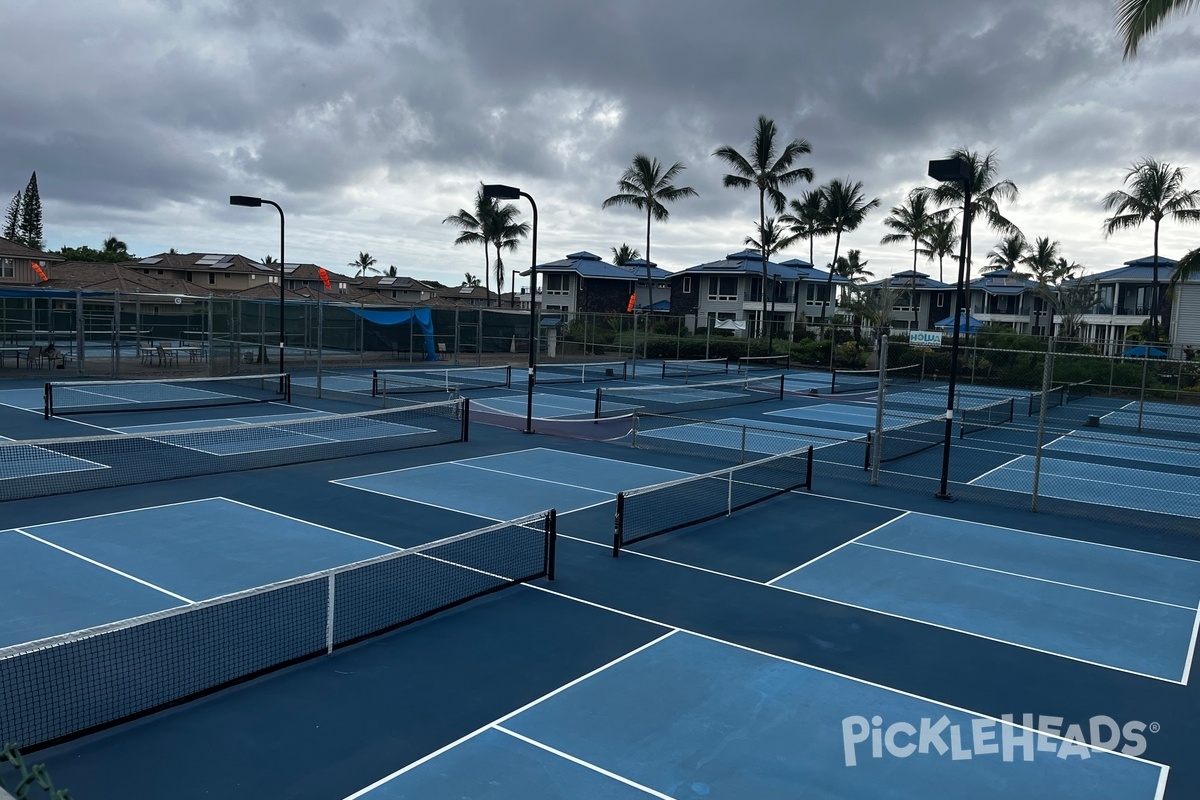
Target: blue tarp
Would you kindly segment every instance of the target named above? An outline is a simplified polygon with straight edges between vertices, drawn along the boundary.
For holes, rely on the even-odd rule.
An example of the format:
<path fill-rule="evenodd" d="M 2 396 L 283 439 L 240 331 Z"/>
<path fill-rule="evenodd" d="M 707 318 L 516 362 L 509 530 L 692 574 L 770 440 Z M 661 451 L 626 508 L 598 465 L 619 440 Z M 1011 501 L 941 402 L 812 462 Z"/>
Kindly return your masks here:
<path fill-rule="evenodd" d="M 964 314 L 962 317 L 962 322 L 958 332 L 971 334 L 977 333 L 982 326 L 980 322 L 974 317 L 969 318 Z M 934 327 L 940 329 L 948 329 L 952 330 L 954 327 L 954 316 L 951 316 L 934 323 Z"/>
<path fill-rule="evenodd" d="M 1169 355 L 1164 351 L 1160 349 L 1143 345 L 1138 345 L 1126 349 L 1121 356 L 1130 357 L 1144 357 L 1165 358 Z"/>
<path fill-rule="evenodd" d="M 362 309 L 350 307 L 348 310 L 361 317 L 367 322 L 382 326 L 394 326 L 408 324 L 416 324 L 424 334 L 426 354 L 426 360 L 435 361 L 439 360 L 435 345 L 431 310 L 427 308 L 398 310 L 380 309 Z"/>

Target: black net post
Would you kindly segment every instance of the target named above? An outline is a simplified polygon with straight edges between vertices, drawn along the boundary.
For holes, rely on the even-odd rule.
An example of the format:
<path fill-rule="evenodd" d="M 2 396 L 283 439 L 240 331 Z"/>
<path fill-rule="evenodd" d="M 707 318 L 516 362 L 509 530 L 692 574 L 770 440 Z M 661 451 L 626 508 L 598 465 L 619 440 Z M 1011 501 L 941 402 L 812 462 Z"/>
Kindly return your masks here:
<path fill-rule="evenodd" d="M 781 373 L 779 376 L 779 390 L 778 399 L 782 400 L 784 399 L 785 385 L 785 374 Z"/>
<path fill-rule="evenodd" d="M 545 552 L 546 556 L 545 567 L 546 578 L 551 581 L 555 580 L 556 548 L 557 529 L 556 522 L 556 509 L 551 509 L 547 512 L 546 521 L 546 541 Z"/>
<path fill-rule="evenodd" d="M 618 493 L 616 499 L 616 509 L 614 519 L 613 551 L 612 554 L 614 558 L 619 557 L 620 550 L 623 542 L 624 493 Z"/>
<path fill-rule="evenodd" d="M 46 382 L 44 386 L 44 419 L 49 420 L 53 415 L 53 400 L 52 385 L 50 382 Z"/>
<path fill-rule="evenodd" d="M 470 413 L 470 398 L 463 398 L 461 402 L 461 415 L 462 419 L 461 440 L 464 443 L 469 441 Z"/>
<path fill-rule="evenodd" d="M 601 419 L 602 413 L 602 401 L 603 387 L 598 387 L 596 390 L 595 400 L 594 417 L 597 420 Z"/>
<path fill-rule="evenodd" d="M 814 460 L 814 448 L 810 444 L 807 454 L 807 470 L 805 486 L 806 490 L 811 491 L 812 487 L 812 483 Z"/>

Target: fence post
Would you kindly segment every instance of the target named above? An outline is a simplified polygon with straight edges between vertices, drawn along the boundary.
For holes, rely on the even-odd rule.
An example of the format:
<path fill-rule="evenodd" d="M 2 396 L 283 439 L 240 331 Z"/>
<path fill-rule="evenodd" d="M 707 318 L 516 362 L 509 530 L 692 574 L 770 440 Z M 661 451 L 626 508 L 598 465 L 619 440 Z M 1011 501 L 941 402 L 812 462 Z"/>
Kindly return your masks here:
<path fill-rule="evenodd" d="M 1052 335 L 1049 341 L 1043 369 L 1042 388 L 1035 445 L 1035 461 L 1031 492 L 1031 511 L 1037 512 L 1037 507 L 1045 423 L 1047 411 L 1048 395 L 1052 382 L 1055 345 L 1055 339 Z"/>
<path fill-rule="evenodd" d="M 878 485 L 879 480 L 882 450 L 886 393 L 886 383 L 888 352 L 890 337 L 890 327 L 886 325 L 880 325 L 877 329 L 877 334 L 880 338 L 878 349 L 879 378 L 877 388 L 877 401 L 874 436 L 868 438 L 868 452 L 871 472 L 870 485 Z"/>
<path fill-rule="evenodd" d="M 317 301 L 317 339 L 316 343 L 317 347 L 316 362 L 316 394 L 319 399 L 322 395 L 323 365 L 323 305 L 318 294 Z"/>
<path fill-rule="evenodd" d="M 76 321 L 76 347 L 77 357 L 76 361 L 77 365 L 76 370 L 78 376 L 84 375 L 86 345 L 85 322 L 82 300 L 81 289 L 77 288 L 75 293 Z"/>
<path fill-rule="evenodd" d="M 746 464 L 747 442 L 747 432 L 748 426 L 742 424 L 741 431 L 740 464 Z"/>
<path fill-rule="evenodd" d="M 1149 351 L 1150 345 L 1144 344 L 1143 366 L 1140 389 L 1139 398 L 1137 429 L 1140 434 L 1142 431 L 1146 390 L 1148 375 Z"/>

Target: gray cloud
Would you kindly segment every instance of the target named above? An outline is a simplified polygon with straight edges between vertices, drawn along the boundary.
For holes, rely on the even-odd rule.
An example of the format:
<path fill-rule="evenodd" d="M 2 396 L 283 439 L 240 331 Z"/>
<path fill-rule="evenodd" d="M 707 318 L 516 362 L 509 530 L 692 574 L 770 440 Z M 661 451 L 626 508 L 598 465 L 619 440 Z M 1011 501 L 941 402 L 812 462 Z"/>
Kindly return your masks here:
<path fill-rule="evenodd" d="M 95 243 L 115 232 L 142 254 L 172 247 L 265 255 L 273 241 L 268 223 L 224 206 L 225 194 L 246 191 L 276 197 L 289 212 L 289 256 L 340 267 L 363 249 L 413 275 L 451 279 L 480 268 L 476 252 L 454 246 L 441 218 L 470 203 L 479 180 L 517 183 L 537 197 L 542 214 L 538 257 L 547 260 L 581 248 L 602 254 L 622 242 L 645 246 L 638 214 L 598 207 L 636 151 L 688 165 L 680 180 L 701 195 L 674 205 L 670 222 L 654 227 L 654 259 L 674 270 L 740 250 L 757 217 L 755 194 L 722 189 L 723 166 L 710 156 L 719 144 L 747 147 L 757 114 L 774 117 L 785 136 L 809 139 L 818 182 L 849 175 L 889 207 L 924 178 L 925 162 L 956 146 L 997 150 L 1003 173 L 1023 189 L 1010 214 L 1030 233 L 1061 239 L 1066 255 L 1099 270 L 1146 250 L 1137 234 L 1104 240 L 1098 198 L 1118 185 L 1128 163 L 1147 154 L 1200 168 L 1194 121 L 1200 114 L 1200 92 L 1193 91 L 1200 40 L 1196 16 L 1173 19 L 1132 64 L 1122 63 L 1107 4 L 1084 0 L 990 0 L 964 5 L 928 0 L 795 3 L 782 0 L 615 0 L 591 4 L 573 0 L 445 0 L 391 4 L 298 0 L 283 6 L 238 0 L 58 8 L 51 4 L 18 3 L 0 33 L 0 108 L 0 197 L 18 190 L 36 168 L 47 204 L 48 245 Z M 879 246 L 883 209 L 845 243 L 862 249 L 878 275 L 907 267 L 903 248 Z M 1165 230 L 1163 250 L 1172 255 L 1195 241 L 1195 230 Z M 817 261 L 828 260 L 831 243 L 819 243 Z"/>

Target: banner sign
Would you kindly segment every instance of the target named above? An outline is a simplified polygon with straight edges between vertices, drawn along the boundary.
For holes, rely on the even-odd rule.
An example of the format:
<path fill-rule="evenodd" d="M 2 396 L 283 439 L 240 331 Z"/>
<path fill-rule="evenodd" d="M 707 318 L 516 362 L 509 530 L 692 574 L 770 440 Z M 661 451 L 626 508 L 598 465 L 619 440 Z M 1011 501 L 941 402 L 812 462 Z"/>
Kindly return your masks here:
<path fill-rule="evenodd" d="M 937 331 L 909 331 L 909 345 L 931 347 L 940 347 L 942 343 L 942 333 Z"/>

